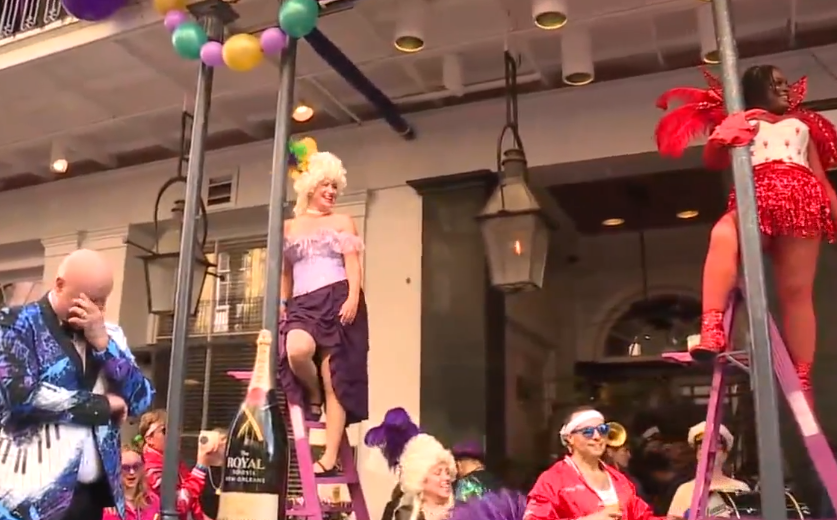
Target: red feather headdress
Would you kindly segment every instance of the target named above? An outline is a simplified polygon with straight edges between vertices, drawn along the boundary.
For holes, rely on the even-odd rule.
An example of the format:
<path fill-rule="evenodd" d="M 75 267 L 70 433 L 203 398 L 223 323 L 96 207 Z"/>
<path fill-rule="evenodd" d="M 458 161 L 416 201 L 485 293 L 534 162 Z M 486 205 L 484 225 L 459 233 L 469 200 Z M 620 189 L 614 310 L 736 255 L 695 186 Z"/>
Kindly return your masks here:
<path fill-rule="evenodd" d="M 681 102 L 680 106 L 670 111 L 662 117 L 657 126 L 655 133 L 658 150 L 663 156 L 680 157 L 691 142 L 701 135 L 708 136 L 727 116 L 724 104 L 722 81 L 703 67 L 702 72 L 709 88 L 703 89 L 688 87 L 680 87 L 669 90 L 658 98 L 656 106 L 663 110 L 668 110 L 672 101 Z M 789 101 L 789 111 L 797 111 L 805 96 L 807 89 L 807 78 L 803 77 L 790 86 Z"/>

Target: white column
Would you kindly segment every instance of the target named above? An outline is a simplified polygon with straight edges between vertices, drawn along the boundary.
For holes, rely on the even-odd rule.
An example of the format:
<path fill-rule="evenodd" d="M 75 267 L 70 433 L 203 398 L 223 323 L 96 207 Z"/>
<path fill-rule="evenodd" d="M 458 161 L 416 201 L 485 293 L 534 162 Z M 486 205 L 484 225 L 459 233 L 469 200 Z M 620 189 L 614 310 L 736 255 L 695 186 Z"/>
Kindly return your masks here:
<path fill-rule="evenodd" d="M 114 287 L 107 304 L 106 319 L 111 322 L 119 324 L 123 329 L 130 345 L 139 346 L 148 344 L 148 330 L 149 316 L 147 306 L 145 279 L 142 261 L 138 258 L 134 248 L 126 243 L 131 230 L 127 225 L 88 231 L 83 238 L 82 247 L 100 252 L 110 264 L 114 271 Z"/>
<path fill-rule="evenodd" d="M 422 213 L 421 198 L 411 187 L 406 186 L 380 190 L 370 197 L 366 215 L 365 230 L 366 243 L 364 288 L 369 309 L 370 345 L 368 365 L 370 388 L 370 419 L 362 425 L 361 435 L 381 422 L 386 411 L 394 407 L 404 407 L 415 421 L 419 422 L 420 396 L 421 324 L 421 263 Z M 372 518 L 380 518 L 396 481 L 379 452 L 363 446 L 362 437 L 358 451 L 358 464 L 363 487 Z"/>
<path fill-rule="evenodd" d="M 66 256 L 80 247 L 81 233 L 77 233 L 55 236 L 41 239 L 44 249 L 43 286 L 46 292 L 53 286 L 60 264 Z"/>

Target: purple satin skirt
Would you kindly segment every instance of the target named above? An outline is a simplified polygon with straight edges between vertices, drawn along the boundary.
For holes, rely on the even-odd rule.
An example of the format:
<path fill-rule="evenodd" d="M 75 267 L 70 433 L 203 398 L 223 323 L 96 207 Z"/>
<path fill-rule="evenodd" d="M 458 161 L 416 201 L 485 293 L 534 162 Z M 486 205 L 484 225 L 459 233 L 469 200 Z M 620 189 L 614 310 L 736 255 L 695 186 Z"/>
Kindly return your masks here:
<path fill-rule="evenodd" d="M 287 303 L 286 320 L 281 329 L 283 333 L 278 374 L 282 387 L 290 402 L 302 403 L 307 421 L 320 419 L 311 415 L 307 392 L 291 371 L 284 346 L 285 334 L 294 329 L 304 330 L 313 337 L 316 343 L 315 363 L 320 371 L 322 358 L 329 356 L 331 377 L 335 392 L 346 413 L 347 425 L 357 423 L 368 418 L 369 401 L 367 364 L 369 344 L 367 308 L 364 295 L 361 290 L 356 317 L 351 324 L 341 325 L 339 317 L 339 312 L 349 293 L 348 281 L 343 280 L 303 295 L 297 296 Z"/>

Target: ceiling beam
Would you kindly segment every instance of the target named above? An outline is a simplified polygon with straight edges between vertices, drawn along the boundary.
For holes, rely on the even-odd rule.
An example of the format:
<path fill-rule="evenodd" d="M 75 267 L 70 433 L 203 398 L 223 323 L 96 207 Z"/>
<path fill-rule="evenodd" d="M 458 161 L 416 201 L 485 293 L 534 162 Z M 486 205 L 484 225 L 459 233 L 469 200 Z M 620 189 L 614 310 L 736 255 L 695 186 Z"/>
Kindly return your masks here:
<path fill-rule="evenodd" d="M 124 52 L 147 67 L 169 84 L 182 91 L 191 99 L 194 95 L 194 83 L 186 81 L 179 77 L 179 71 L 170 70 L 157 64 L 148 56 L 124 39 L 113 40 Z M 254 139 L 265 139 L 270 137 L 270 133 L 258 125 L 251 122 L 229 110 L 225 110 L 221 107 L 213 106 L 213 116 L 223 120 L 232 125 Z"/>
<path fill-rule="evenodd" d="M 79 138 L 65 140 L 66 147 L 71 151 L 110 169 L 116 168 L 118 164 L 116 156 L 108 153 L 103 150 L 104 147 L 93 145 L 86 140 Z"/>

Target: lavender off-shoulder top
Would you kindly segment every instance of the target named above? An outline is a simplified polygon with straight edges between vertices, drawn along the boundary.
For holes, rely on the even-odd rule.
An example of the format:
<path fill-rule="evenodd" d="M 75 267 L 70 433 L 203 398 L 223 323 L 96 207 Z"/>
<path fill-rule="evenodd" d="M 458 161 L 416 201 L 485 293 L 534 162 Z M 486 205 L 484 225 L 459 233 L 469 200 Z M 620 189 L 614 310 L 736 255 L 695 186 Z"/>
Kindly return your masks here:
<path fill-rule="evenodd" d="M 347 279 L 343 254 L 358 252 L 363 249 L 363 242 L 357 235 L 325 227 L 314 231 L 285 239 L 285 257 L 292 266 L 293 280 L 293 297 L 300 296 Z"/>

